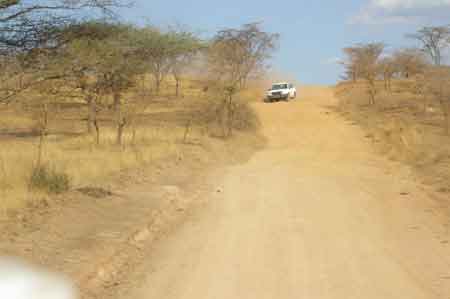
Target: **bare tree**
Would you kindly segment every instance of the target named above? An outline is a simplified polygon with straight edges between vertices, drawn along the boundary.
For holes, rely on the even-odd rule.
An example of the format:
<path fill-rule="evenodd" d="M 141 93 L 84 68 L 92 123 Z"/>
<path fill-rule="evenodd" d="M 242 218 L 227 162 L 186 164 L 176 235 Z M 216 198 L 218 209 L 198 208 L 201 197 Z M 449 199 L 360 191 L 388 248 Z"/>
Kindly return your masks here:
<path fill-rule="evenodd" d="M 124 111 L 127 101 L 123 97 L 123 93 L 133 87 L 136 82 L 135 77 L 143 72 L 142 62 L 136 54 L 137 50 L 137 42 L 139 30 L 131 26 L 118 23 L 98 22 L 78 23 L 65 28 L 63 39 L 69 40 L 52 55 L 51 62 L 58 65 L 64 75 L 67 90 L 74 91 L 75 96 L 82 97 L 88 107 L 87 118 L 88 132 L 91 133 L 95 127 L 97 144 L 99 140 L 99 133 L 98 112 L 107 98 L 113 99 L 109 107 L 117 128 L 116 142 L 121 145 L 124 129 L 129 123 Z"/>
<path fill-rule="evenodd" d="M 104 77 L 100 81 L 99 76 L 104 76 L 107 69 L 104 63 L 109 60 L 98 55 L 103 52 L 103 42 L 113 39 L 127 28 L 116 25 L 103 22 L 81 22 L 64 28 L 64 33 L 61 37 L 68 41 L 62 49 L 58 53 L 60 64 L 64 65 L 65 71 L 69 76 L 67 76 L 67 87 L 77 90 L 87 105 L 87 127 L 88 133 L 92 133 L 94 126 L 98 136 L 98 131 L 97 112 L 99 108 L 98 100 L 101 98 L 102 90 L 105 86 Z"/>
<path fill-rule="evenodd" d="M 35 129 L 39 136 L 38 143 L 36 164 L 37 168 L 42 166 L 45 149 L 46 140 L 49 133 L 50 122 L 55 119 L 57 112 L 57 103 L 65 86 L 65 81 L 56 79 L 54 80 L 47 80 L 38 85 L 33 88 L 33 93 L 26 96 L 32 98 L 32 101 L 28 101 L 27 105 L 31 106 L 33 113 L 33 117 L 35 121 Z M 46 60 L 46 57 L 42 58 Z"/>
<path fill-rule="evenodd" d="M 0 50 L 4 52 L 6 51 L 29 50 L 38 47 L 55 47 L 54 38 L 59 32 L 57 28 L 70 23 L 77 19 L 80 11 L 87 12 L 94 9 L 99 10 L 112 16 L 112 8 L 120 6 L 126 6 L 130 4 L 119 0 L 70 0 L 36 1 L 0 0 Z"/>
<path fill-rule="evenodd" d="M 427 54 L 431 59 L 434 65 L 438 66 L 442 65 L 443 51 L 445 48 L 449 47 L 450 41 L 450 26 L 439 26 L 437 27 L 424 27 L 419 30 L 413 34 L 408 34 L 407 37 L 414 39 L 420 42 L 423 52 Z"/>
<path fill-rule="evenodd" d="M 384 85 L 386 91 L 390 91 L 392 90 L 392 86 L 391 81 L 394 76 L 398 71 L 398 69 L 393 57 L 383 57 L 378 63 L 379 68 L 379 72 L 382 76 L 383 77 Z"/>
<path fill-rule="evenodd" d="M 348 47 L 343 49 L 344 54 L 346 58 L 342 63 L 345 69 L 344 80 L 349 80 L 353 82 L 356 82 L 359 78 L 360 80 L 361 73 L 359 60 L 360 58 L 360 51 L 358 47 Z"/>
<path fill-rule="evenodd" d="M 407 79 L 423 72 L 427 65 L 426 59 L 421 52 L 416 49 L 412 48 L 403 49 L 396 51 L 393 55 L 393 59 L 395 64 L 398 71 L 401 76 Z"/>
<path fill-rule="evenodd" d="M 142 59 L 144 64 L 147 65 L 153 78 L 155 85 L 156 93 L 160 92 L 161 83 L 162 83 L 171 70 L 172 64 L 171 58 L 174 56 L 177 50 L 176 45 L 177 47 L 176 35 L 164 32 L 157 28 L 153 27 L 146 27 L 139 32 L 140 37 L 137 41 L 138 47 L 138 54 Z"/>
<path fill-rule="evenodd" d="M 125 128 L 129 123 L 123 108 L 124 104 L 122 94 L 136 84 L 135 77 L 143 72 L 142 61 L 138 55 L 135 55 L 137 51 L 136 44 L 136 34 L 137 30 L 128 26 L 120 25 L 115 25 L 116 33 L 113 37 L 103 40 L 98 43 L 97 54 L 100 62 L 96 68 L 98 84 L 101 90 L 105 93 L 111 93 L 113 100 L 113 111 L 115 116 L 115 120 L 117 128 L 117 134 L 116 143 L 121 146 L 123 139 L 123 133 Z"/>
<path fill-rule="evenodd" d="M 14 99 L 26 90 L 42 84 L 45 80 L 55 80 L 66 74 L 45 71 L 49 68 L 53 69 L 55 62 L 50 59 L 39 59 L 45 56 L 49 58 L 56 57 L 60 58 L 60 50 L 72 39 L 76 39 L 87 33 L 83 30 L 73 31 L 78 18 L 88 19 L 88 11 L 97 10 L 111 15 L 114 7 L 129 5 L 125 1 L 119 0 L 69 0 L 31 1 L 0 0 L 0 57 L 10 65 L 14 63 L 20 67 L 11 73 L 11 68 L 2 68 L 3 75 L 8 78 L 10 82 L 17 82 L 21 84 L 10 84 L 6 82 L 1 83 L 0 102 L 8 102 Z"/>
<path fill-rule="evenodd" d="M 431 93 L 431 95 L 438 99 L 439 103 L 440 103 L 445 120 L 445 131 L 447 135 L 450 135 L 450 68 L 442 66 L 438 67 L 430 68 L 427 74 L 427 82 L 429 90 Z"/>
<path fill-rule="evenodd" d="M 175 92 L 177 97 L 178 97 L 180 93 L 181 83 L 181 78 L 183 74 L 190 65 L 192 65 L 193 61 L 200 51 L 206 47 L 201 40 L 192 33 L 187 31 L 180 30 L 176 30 L 171 32 L 174 37 L 175 44 L 174 45 L 175 48 L 172 54 L 169 58 L 170 62 L 170 71 L 174 78 L 176 82 Z"/>
<path fill-rule="evenodd" d="M 254 23 L 245 25 L 239 29 L 228 29 L 219 31 L 213 39 L 208 51 L 208 61 L 211 76 L 216 83 L 216 89 L 218 89 L 221 97 L 221 119 L 226 119 L 224 128 L 224 135 L 228 136 L 232 134 L 233 121 L 235 109 L 234 96 L 245 86 L 248 79 L 254 73 L 265 69 L 267 61 L 271 56 L 272 52 L 276 49 L 278 38 L 278 34 L 272 34 L 265 32 L 260 29 L 259 24 Z M 225 133 L 225 125 L 227 129 Z"/>
<path fill-rule="evenodd" d="M 210 65 L 212 72 L 222 79 L 228 81 L 228 84 L 234 86 L 237 84 L 239 88 L 244 88 L 250 75 L 266 67 L 265 63 L 271 56 L 272 52 L 276 49 L 279 36 L 278 34 L 272 34 L 262 31 L 258 23 L 245 24 L 242 28 L 236 29 L 227 29 L 219 31 L 214 38 L 212 42 L 209 55 Z"/>
<path fill-rule="evenodd" d="M 380 69 L 379 63 L 381 55 L 384 50 L 384 44 L 380 43 L 370 43 L 368 44 L 361 44 L 348 48 L 344 49 L 344 53 L 348 56 L 347 61 L 347 72 L 351 74 L 356 79 L 364 79 L 367 84 L 367 91 L 369 95 L 369 104 L 375 104 L 377 91 L 376 86 L 376 82 Z"/>

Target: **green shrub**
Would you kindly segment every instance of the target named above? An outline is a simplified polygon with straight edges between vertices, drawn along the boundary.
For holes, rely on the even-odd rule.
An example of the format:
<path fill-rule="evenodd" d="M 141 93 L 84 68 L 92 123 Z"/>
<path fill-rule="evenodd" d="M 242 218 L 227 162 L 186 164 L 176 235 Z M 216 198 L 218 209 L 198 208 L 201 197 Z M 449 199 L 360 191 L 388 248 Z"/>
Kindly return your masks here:
<path fill-rule="evenodd" d="M 51 194 L 59 194 L 68 191 L 70 187 L 70 178 L 67 174 L 63 172 L 59 172 L 55 169 L 51 168 L 47 165 L 33 167 L 30 179 L 30 188 L 37 189 L 45 191 Z"/>

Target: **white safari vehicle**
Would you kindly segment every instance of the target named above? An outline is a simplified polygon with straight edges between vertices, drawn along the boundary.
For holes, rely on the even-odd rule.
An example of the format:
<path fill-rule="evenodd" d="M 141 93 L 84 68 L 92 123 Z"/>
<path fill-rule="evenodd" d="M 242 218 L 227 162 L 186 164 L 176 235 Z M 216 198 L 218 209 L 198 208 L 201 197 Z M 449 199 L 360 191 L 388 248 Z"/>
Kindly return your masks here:
<path fill-rule="evenodd" d="M 288 101 L 291 99 L 295 99 L 297 95 L 297 91 L 293 84 L 282 82 L 280 83 L 276 83 L 272 84 L 272 88 L 267 91 L 265 99 L 266 102 L 270 102 L 284 100 Z"/>

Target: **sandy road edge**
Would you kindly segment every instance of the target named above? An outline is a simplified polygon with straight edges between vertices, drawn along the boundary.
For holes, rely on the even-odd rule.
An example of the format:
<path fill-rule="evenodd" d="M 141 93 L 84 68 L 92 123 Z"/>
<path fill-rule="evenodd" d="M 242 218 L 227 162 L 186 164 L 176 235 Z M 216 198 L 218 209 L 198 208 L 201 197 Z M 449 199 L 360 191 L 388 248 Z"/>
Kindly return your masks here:
<path fill-rule="evenodd" d="M 122 174 L 117 185 L 112 184 L 114 191 L 112 196 L 99 199 L 90 198 L 76 192 L 67 193 L 68 198 L 57 202 L 50 207 L 40 207 L 36 212 L 36 221 L 23 217 L 11 221 L 25 221 L 23 225 L 15 225 L 1 224 L 0 254 L 4 256 L 14 256 L 66 275 L 78 286 L 81 298 L 103 298 L 105 292 L 114 290 L 143 258 L 141 248 L 146 247 L 166 234 L 181 222 L 190 209 L 194 208 L 197 199 L 205 192 L 211 192 L 210 186 L 205 186 L 208 179 L 226 165 L 238 163 L 247 159 L 264 144 L 263 138 L 254 133 L 242 133 L 227 141 L 216 140 L 200 151 L 186 152 L 182 161 L 169 162 L 150 169 L 135 170 Z M 124 183 L 123 178 L 130 181 Z"/>

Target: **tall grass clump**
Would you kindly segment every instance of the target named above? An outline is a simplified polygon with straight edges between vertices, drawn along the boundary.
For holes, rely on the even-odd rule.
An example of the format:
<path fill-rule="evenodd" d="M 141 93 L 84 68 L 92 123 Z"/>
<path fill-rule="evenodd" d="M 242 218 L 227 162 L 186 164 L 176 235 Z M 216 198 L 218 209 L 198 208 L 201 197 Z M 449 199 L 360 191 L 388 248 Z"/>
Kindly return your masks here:
<path fill-rule="evenodd" d="M 65 192 L 69 190 L 71 181 L 69 175 L 63 171 L 59 171 L 53 168 L 48 165 L 38 165 L 33 167 L 30 178 L 30 188 L 37 190 L 44 191 L 50 194 L 60 194 Z"/>

